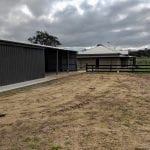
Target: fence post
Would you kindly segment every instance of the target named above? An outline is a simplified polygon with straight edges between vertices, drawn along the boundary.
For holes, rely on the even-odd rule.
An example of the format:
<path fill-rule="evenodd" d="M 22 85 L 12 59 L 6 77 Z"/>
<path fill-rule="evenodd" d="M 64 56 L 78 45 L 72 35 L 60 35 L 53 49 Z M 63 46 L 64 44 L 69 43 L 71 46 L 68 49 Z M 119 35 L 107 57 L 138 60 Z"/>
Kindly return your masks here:
<path fill-rule="evenodd" d="M 132 65 L 132 72 L 134 72 L 134 65 Z"/>
<path fill-rule="evenodd" d="M 75 67 L 77 72 L 78 71 L 78 67 L 76 62 Z"/>
<path fill-rule="evenodd" d="M 110 73 L 112 70 L 112 63 L 110 66 Z"/>
<path fill-rule="evenodd" d="M 87 63 L 86 66 L 86 72 L 88 72 L 87 69 Z"/>

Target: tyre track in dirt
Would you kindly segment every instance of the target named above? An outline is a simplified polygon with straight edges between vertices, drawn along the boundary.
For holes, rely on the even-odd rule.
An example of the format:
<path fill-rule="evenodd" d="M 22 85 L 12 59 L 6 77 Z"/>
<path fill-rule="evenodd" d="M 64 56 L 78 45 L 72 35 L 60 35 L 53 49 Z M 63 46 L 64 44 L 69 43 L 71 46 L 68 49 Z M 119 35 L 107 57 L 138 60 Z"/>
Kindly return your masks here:
<path fill-rule="evenodd" d="M 149 124 L 148 120 L 149 108 L 148 110 L 149 102 L 149 76 L 141 75 L 119 74 L 105 74 L 87 73 L 85 74 L 79 75 L 62 79 L 52 83 L 41 85 L 29 90 L 25 90 L 4 96 L 0 96 L 1 110 L 6 112 L 6 117 L 0 119 L 0 149 L 20 149 L 24 150 L 29 149 L 30 142 L 26 142 L 24 141 L 30 137 L 34 137 L 39 138 L 36 144 L 38 145 L 38 150 L 49 149 L 51 143 L 58 144 L 62 146 L 64 150 L 70 149 L 81 150 L 86 149 L 84 150 L 100 149 L 104 150 L 111 149 L 120 149 L 124 150 L 128 149 L 130 150 L 135 148 L 138 143 L 149 143 Z"/>

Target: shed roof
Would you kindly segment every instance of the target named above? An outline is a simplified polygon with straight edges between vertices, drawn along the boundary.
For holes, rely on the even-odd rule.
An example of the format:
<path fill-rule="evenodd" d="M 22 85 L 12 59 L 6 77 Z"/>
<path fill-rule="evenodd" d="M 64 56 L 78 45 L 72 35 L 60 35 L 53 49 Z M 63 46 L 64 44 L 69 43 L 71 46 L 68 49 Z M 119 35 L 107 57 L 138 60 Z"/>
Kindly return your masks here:
<path fill-rule="evenodd" d="M 48 46 L 46 45 L 35 44 L 22 42 L 8 40 L 4 40 L 0 39 L 0 44 L 15 45 L 19 46 L 30 47 L 38 48 L 41 49 L 39 48 L 43 49 L 47 49 L 45 48 L 49 49 L 47 48 L 59 50 L 70 51 L 76 52 L 77 51 L 73 50 L 69 49 L 71 50 L 59 47 Z"/>

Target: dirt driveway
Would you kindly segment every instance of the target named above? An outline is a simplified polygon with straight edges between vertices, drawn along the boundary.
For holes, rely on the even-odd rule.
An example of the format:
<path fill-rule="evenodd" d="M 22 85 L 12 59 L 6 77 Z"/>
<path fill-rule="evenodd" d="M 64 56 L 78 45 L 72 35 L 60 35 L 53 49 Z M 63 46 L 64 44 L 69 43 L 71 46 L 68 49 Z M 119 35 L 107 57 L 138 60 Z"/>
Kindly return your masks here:
<path fill-rule="evenodd" d="M 30 150 L 34 149 L 41 150 L 57 150 L 61 149 L 66 150 L 137 150 L 141 148 L 148 148 L 150 145 L 150 74 L 127 74 L 107 73 L 103 74 L 89 73 L 85 73 L 68 77 L 50 82 L 3 94 L 0 95 L 0 113 L 6 113 L 6 117 L 0 117 L 0 150 Z"/>

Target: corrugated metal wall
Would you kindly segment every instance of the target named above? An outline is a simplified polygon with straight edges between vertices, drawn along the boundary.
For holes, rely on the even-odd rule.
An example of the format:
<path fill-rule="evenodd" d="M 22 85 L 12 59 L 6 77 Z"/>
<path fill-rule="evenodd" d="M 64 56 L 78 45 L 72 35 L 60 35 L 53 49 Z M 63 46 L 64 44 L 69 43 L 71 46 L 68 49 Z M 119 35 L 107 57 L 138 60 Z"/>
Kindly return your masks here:
<path fill-rule="evenodd" d="M 44 77 L 45 75 L 45 64 L 44 51 L 43 49 L 39 47 L 39 48 L 32 47 L 22 46 L 15 44 L 0 43 L 0 86 L 20 82 L 31 80 Z"/>
<path fill-rule="evenodd" d="M 68 64 L 69 62 L 69 71 L 76 71 L 77 69 L 76 54 L 76 52 L 70 51 L 59 51 L 59 67 L 60 71 L 67 71 L 68 69 Z M 68 62 L 68 57 L 69 57 L 69 61 Z"/>
<path fill-rule="evenodd" d="M 69 70 L 72 71 L 77 71 L 77 63 L 76 54 L 78 53 L 74 52 L 69 52 Z"/>

